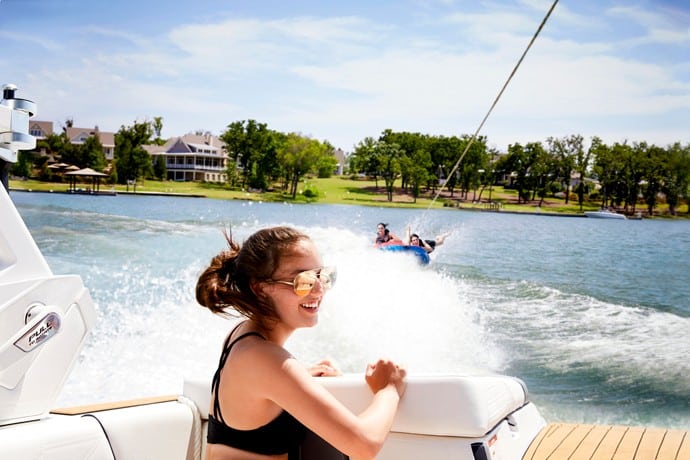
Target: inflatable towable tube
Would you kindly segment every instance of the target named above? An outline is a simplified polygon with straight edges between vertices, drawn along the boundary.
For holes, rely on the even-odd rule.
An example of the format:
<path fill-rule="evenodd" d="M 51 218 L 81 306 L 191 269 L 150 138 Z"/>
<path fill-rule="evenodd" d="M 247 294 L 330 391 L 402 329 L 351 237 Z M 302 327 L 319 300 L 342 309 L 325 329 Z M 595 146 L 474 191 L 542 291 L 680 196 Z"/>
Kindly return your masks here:
<path fill-rule="evenodd" d="M 394 245 L 384 245 L 379 247 L 382 250 L 396 252 L 404 252 L 408 253 L 417 257 L 419 263 L 423 265 L 428 265 L 430 261 L 429 255 L 427 253 L 422 247 L 418 246 Z"/>

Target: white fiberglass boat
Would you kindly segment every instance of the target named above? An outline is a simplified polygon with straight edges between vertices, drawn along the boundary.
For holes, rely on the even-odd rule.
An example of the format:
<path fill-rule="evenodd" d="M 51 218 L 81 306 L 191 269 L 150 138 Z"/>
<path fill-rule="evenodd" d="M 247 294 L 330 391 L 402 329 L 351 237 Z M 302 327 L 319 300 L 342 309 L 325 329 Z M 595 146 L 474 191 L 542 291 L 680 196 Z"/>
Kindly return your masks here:
<path fill-rule="evenodd" d="M 586 217 L 591 218 L 596 218 L 617 219 L 625 220 L 627 219 L 625 215 L 614 212 L 606 209 L 603 209 L 599 211 L 587 211 L 584 213 Z"/>
<path fill-rule="evenodd" d="M 0 186 L 0 397 L 0 459 L 5 460 L 77 460 L 84 459 L 137 460 L 158 459 L 201 460 L 205 456 L 207 415 L 210 397 L 210 380 L 190 377 L 176 395 L 61 409 L 53 408 L 97 316 L 94 304 L 79 275 L 54 275 L 4 188 Z M 575 453 L 585 458 L 612 458 L 616 455 L 631 453 L 623 458 L 690 459 L 690 436 L 684 431 L 586 425 L 547 424 L 529 397 L 525 384 L 517 378 L 498 375 L 450 375 L 441 373 L 409 376 L 408 387 L 387 439 L 377 459 L 464 459 L 473 460 L 569 458 Z M 28 133 L 28 118 L 36 111 L 32 102 L 14 98 L 14 88 L 6 88 L 0 107 L 0 171 L 16 159 L 17 150 L 34 148 L 35 141 Z M 372 396 L 361 374 L 319 378 L 325 387 L 352 411 L 359 412 L 367 407 Z M 300 458 L 325 460 L 347 458 L 312 433 L 303 444 Z"/>

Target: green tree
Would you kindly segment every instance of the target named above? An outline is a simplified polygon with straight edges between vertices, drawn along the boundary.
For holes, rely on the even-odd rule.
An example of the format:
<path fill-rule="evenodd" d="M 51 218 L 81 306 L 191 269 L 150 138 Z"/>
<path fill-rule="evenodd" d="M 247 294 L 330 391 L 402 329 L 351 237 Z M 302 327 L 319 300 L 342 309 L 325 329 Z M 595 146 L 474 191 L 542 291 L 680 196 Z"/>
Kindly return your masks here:
<path fill-rule="evenodd" d="M 163 145 L 165 142 L 161 137 L 163 126 L 163 117 L 159 116 L 153 118 L 151 125 L 155 136 L 154 143 L 158 145 Z"/>
<path fill-rule="evenodd" d="M 287 173 L 288 181 L 290 189 L 289 192 L 293 199 L 296 197 L 299 181 L 305 174 L 311 171 L 315 171 L 323 157 L 329 154 L 327 145 L 322 144 L 318 141 L 296 133 L 288 133 L 281 150 L 278 151 L 279 162 Z"/>
<path fill-rule="evenodd" d="M 376 149 L 377 141 L 372 137 L 367 137 L 356 145 L 351 157 L 351 161 L 353 170 L 359 173 L 363 173 L 374 178 L 375 182 L 375 189 L 378 189 L 378 179 L 382 165 L 381 160 Z"/>
<path fill-rule="evenodd" d="M 527 176 L 525 179 L 525 184 L 531 191 L 531 199 L 535 200 L 538 195 L 539 199 L 539 207 L 543 204 L 544 199 L 552 182 L 557 176 L 558 167 L 557 163 L 554 159 L 543 146 L 541 142 L 531 142 L 525 145 L 525 154 L 527 169 Z"/>
<path fill-rule="evenodd" d="M 338 161 L 334 154 L 335 148 L 329 143 L 326 141 L 322 143 L 323 147 L 322 153 L 319 158 L 316 166 L 317 170 L 317 177 L 322 178 L 328 178 L 332 176 L 338 167 Z"/>
<path fill-rule="evenodd" d="M 269 179 L 278 175 L 279 167 L 277 160 L 277 152 L 280 147 L 280 139 L 276 132 L 269 130 L 265 123 L 259 123 L 252 119 L 244 121 L 237 121 L 229 124 L 224 132 L 220 135 L 220 139 L 224 142 L 229 156 L 242 171 L 242 188 L 247 186 L 259 189 L 267 188 Z"/>
<path fill-rule="evenodd" d="M 401 153 L 400 159 L 403 160 L 406 158 L 412 159 L 416 152 L 425 150 L 428 151 L 428 137 L 419 133 L 403 132 L 393 132 L 390 128 L 383 131 L 378 140 L 385 143 L 398 145 Z M 401 186 L 405 191 L 408 186 L 410 178 L 407 171 L 401 168 L 400 174 L 401 182 Z"/>
<path fill-rule="evenodd" d="M 530 184 L 528 182 L 528 177 L 530 166 L 531 166 L 529 154 L 519 142 L 508 146 L 508 153 L 505 165 L 507 171 L 515 174 L 514 182 L 510 185 L 514 186 L 518 193 L 518 204 L 524 200 L 526 202 L 529 197 Z"/>
<path fill-rule="evenodd" d="M 42 139 L 38 139 L 36 145 L 36 151 L 43 151 L 49 156 L 56 156 L 61 158 L 61 154 L 64 146 L 67 142 L 67 137 L 63 134 L 58 134 L 52 133 Z"/>
<path fill-rule="evenodd" d="M 105 168 L 106 162 L 105 155 L 103 151 L 103 147 L 99 139 L 95 134 L 87 138 L 82 145 L 78 146 L 77 150 L 79 159 L 78 164 L 85 169 L 86 167 L 91 168 L 97 171 L 101 171 Z"/>
<path fill-rule="evenodd" d="M 81 157 L 80 151 L 78 146 L 68 141 L 65 136 L 65 141 L 61 148 L 60 155 L 61 161 L 67 164 L 77 165 L 81 167 L 82 158 Z"/>
<path fill-rule="evenodd" d="M 394 183 L 400 172 L 400 160 L 403 156 L 403 152 L 397 144 L 389 144 L 383 141 L 380 141 L 375 144 L 375 155 L 381 160 L 381 167 L 380 174 L 383 178 L 385 182 L 385 186 L 387 194 L 387 200 L 392 203 L 393 199 Z"/>
<path fill-rule="evenodd" d="M 121 126 L 120 130 L 115 135 L 115 164 L 117 168 L 117 175 L 118 183 L 123 184 L 152 174 L 152 162 L 149 154 L 142 146 L 150 143 L 152 132 L 151 124 L 147 122 L 140 123 L 136 122 L 130 127 Z"/>
<path fill-rule="evenodd" d="M 155 160 L 153 166 L 153 171 L 154 177 L 160 180 L 165 180 L 167 177 L 167 171 L 166 160 L 164 155 L 156 155 Z"/>
<path fill-rule="evenodd" d="M 229 186 L 233 188 L 237 186 L 241 177 L 238 171 L 237 162 L 233 159 L 229 159 L 226 163 L 226 170 L 227 182 Z"/>
<path fill-rule="evenodd" d="M 498 172 L 497 167 L 497 158 L 499 158 L 499 150 L 492 148 L 487 151 L 487 155 L 485 157 L 485 164 L 482 166 L 483 174 L 481 174 L 482 183 L 481 181 L 482 187 L 479 194 L 478 201 L 481 201 L 483 192 L 488 185 L 489 188 L 489 195 L 488 200 L 490 204 L 492 201 L 492 196 L 493 186 L 497 181 Z"/>
<path fill-rule="evenodd" d="M 29 178 L 31 174 L 30 175 L 31 164 L 30 157 L 30 153 L 25 151 L 19 151 L 18 154 L 17 162 L 13 164 L 10 168 L 10 174 L 18 177 Z"/>
<path fill-rule="evenodd" d="M 401 158 L 400 163 L 401 167 L 401 171 L 405 171 L 408 178 L 415 204 L 420 195 L 422 185 L 426 183 L 430 174 L 429 169 L 432 164 L 431 156 L 426 150 L 418 150 L 413 153 L 411 158 L 406 156 Z"/>
<path fill-rule="evenodd" d="M 626 151 L 627 154 L 624 159 L 623 181 L 625 189 L 625 200 L 624 207 L 626 212 L 635 213 L 637 203 L 645 173 L 645 157 L 647 153 L 648 145 L 645 141 L 640 143 L 633 143 L 632 147 Z"/>
<path fill-rule="evenodd" d="M 602 208 L 610 205 L 620 206 L 627 195 L 625 180 L 625 159 L 632 154 L 630 146 L 625 143 L 616 143 L 610 147 L 605 144 L 597 142 L 593 151 L 594 156 L 593 171 L 594 175 L 599 181 L 601 188 L 602 199 L 601 204 Z"/>
<path fill-rule="evenodd" d="M 466 151 L 459 168 L 459 175 L 458 177 L 463 196 L 467 199 L 470 190 L 474 190 L 474 195 L 473 199 L 476 199 L 476 191 L 479 187 L 481 183 L 481 175 L 480 171 L 486 162 L 487 155 L 486 148 L 485 139 L 482 137 L 472 141 L 470 137 L 464 135 L 459 144 L 462 153 Z"/>
<path fill-rule="evenodd" d="M 582 154 L 583 144 L 582 136 L 576 135 L 572 135 L 560 139 L 552 137 L 547 138 L 547 143 L 549 146 L 549 153 L 557 159 L 560 169 L 560 174 L 565 190 L 565 203 L 568 204 L 569 200 L 571 181 L 573 172 L 576 168 L 576 158 Z"/>
<path fill-rule="evenodd" d="M 584 180 L 591 160 L 593 150 L 593 145 L 585 152 L 583 145 L 583 137 L 580 135 L 572 135 L 570 138 L 570 142 L 571 148 L 574 152 L 575 156 L 575 169 L 579 174 L 579 183 L 577 191 L 579 207 L 582 212 L 583 206 L 585 189 L 585 184 Z M 597 138 L 594 138 L 592 143 L 594 143 Z"/>
<path fill-rule="evenodd" d="M 668 171 L 670 164 L 667 160 L 668 154 L 663 148 L 653 145 L 644 147 L 644 152 L 640 151 L 642 165 L 644 186 L 642 188 L 642 193 L 644 197 L 647 208 L 648 215 L 652 215 L 658 201 L 658 198 L 669 176 Z"/>
<path fill-rule="evenodd" d="M 662 190 L 666 197 L 667 203 L 669 207 L 669 213 L 675 216 L 677 212 L 677 208 L 684 197 L 687 203 L 689 199 L 688 192 L 690 185 L 690 144 L 684 147 L 678 142 L 668 147 L 668 162 L 667 173 Z M 690 204 L 689 202 L 688 212 L 690 215 Z"/>
<path fill-rule="evenodd" d="M 465 138 L 439 136 L 431 139 L 429 150 L 431 154 L 433 164 L 429 179 L 429 187 L 435 193 L 436 183 L 446 188 L 450 193 L 453 198 L 455 189 L 460 183 L 461 173 L 457 170 L 453 172 L 455 165 L 467 147 L 467 139 Z"/>

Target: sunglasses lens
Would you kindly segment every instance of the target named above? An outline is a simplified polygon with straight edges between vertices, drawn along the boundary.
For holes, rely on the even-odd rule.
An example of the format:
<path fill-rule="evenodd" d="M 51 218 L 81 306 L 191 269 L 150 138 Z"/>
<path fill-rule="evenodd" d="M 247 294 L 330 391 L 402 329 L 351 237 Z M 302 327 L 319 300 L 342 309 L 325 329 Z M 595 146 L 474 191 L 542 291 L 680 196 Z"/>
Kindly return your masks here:
<path fill-rule="evenodd" d="M 313 287 L 316 282 L 317 276 L 314 271 L 307 271 L 298 274 L 294 280 L 294 293 L 301 297 L 308 295 L 311 291 Z"/>
<path fill-rule="evenodd" d="M 319 278 L 321 282 L 325 289 L 330 289 L 335 283 L 337 277 L 337 273 L 334 267 L 325 267 L 321 269 L 319 274 Z"/>
<path fill-rule="evenodd" d="M 312 290 L 318 279 L 324 289 L 330 289 L 335 281 L 336 271 L 332 268 L 321 268 L 318 272 L 313 270 L 299 273 L 294 279 L 293 286 L 295 294 L 301 297 L 309 294 Z"/>

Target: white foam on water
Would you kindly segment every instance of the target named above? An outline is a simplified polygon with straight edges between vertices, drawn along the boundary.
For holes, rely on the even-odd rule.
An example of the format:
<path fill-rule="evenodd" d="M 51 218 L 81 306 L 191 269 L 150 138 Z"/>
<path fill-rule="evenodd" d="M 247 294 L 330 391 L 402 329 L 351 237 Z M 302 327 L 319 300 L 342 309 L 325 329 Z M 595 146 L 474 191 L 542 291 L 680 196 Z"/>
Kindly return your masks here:
<path fill-rule="evenodd" d="M 416 258 L 407 254 L 384 252 L 373 248 L 365 238 L 350 231 L 334 228 L 306 228 L 321 250 L 325 264 L 338 266 L 338 276 L 335 288 L 326 296 L 321 308 L 319 324 L 313 328 L 297 331 L 286 346 L 306 364 L 326 358 L 334 360 L 344 372 L 363 372 L 368 363 L 382 357 L 399 361 L 412 372 L 488 372 L 499 365 L 503 355 L 486 337 L 478 322 L 475 304 L 467 298 L 465 285 L 426 266 L 419 266 Z M 237 320 L 225 320 L 198 306 L 193 297 L 194 287 L 198 276 L 215 252 L 223 248 L 222 235 L 218 232 L 213 251 L 197 255 L 192 264 L 177 272 L 156 271 L 162 267 L 145 265 L 139 261 L 108 268 L 111 284 L 92 287 L 92 295 L 98 300 L 99 320 L 63 392 L 62 405 L 82 404 L 96 399 L 104 401 L 180 392 L 184 377 L 209 377 L 215 368 L 223 339 Z M 256 230 L 251 227 L 238 231 L 240 238 Z"/>
<path fill-rule="evenodd" d="M 361 226 L 374 222 L 364 209 L 353 208 L 351 229 L 327 216 L 319 224 L 319 207 L 309 207 L 309 222 L 299 227 L 314 238 L 327 265 L 336 265 L 339 273 L 335 288 L 324 298 L 317 327 L 296 331 L 286 347 L 306 364 L 325 358 L 334 359 L 345 372 L 363 372 L 366 364 L 384 356 L 401 362 L 413 373 L 439 372 L 482 373 L 522 370 L 586 378 L 609 387 L 621 403 L 609 401 L 586 381 L 536 387 L 540 407 L 549 420 L 649 422 L 644 399 L 671 397 L 675 401 L 686 401 L 690 390 L 689 342 L 690 318 L 642 306 L 618 304 L 536 283 L 486 277 L 471 259 L 481 252 L 472 233 L 485 231 L 448 223 L 454 214 L 444 213 L 438 222 L 410 219 L 411 228 L 426 238 L 452 229 L 445 245 L 433 253 L 430 266 L 421 266 L 407 254 L 378 251 L 372 247 L 374 232 L 364 233 Z M 247 212 L 224 216 L 214 211 L 184 222 L 107 216 L 81 211 L 69 226 L 46 225 L 35 235 L 56 273 L 80 273 L 97 303 L 98 321 L 58 402 L 63 406 L 181 392 L 184 377 L 207 378 L 214 372 L 223 339 L 236 321 L 219 318 L 195 303 L 193 290 L 198 276 L 215 254 L 226 247 L 221 230 L 229 225 L 240 242 L 260 227 L 298 221 L 296 210 L 306 215 L 306 208 L 270 205 L 271 215 L 252 213 L 269 205 L 249 203 L 238 207 Z M 681 411 L 652 414 L 652 418 L 669 416 L 669 425 L 690 426 L 690 415 Z M 590 387 L 571 398 L 567 385 Z M 499 264 L 508 256 L 497 253 L 490 263 Z M 626 394 L 626 386 L 639 390 L 642 394 Z"/>

